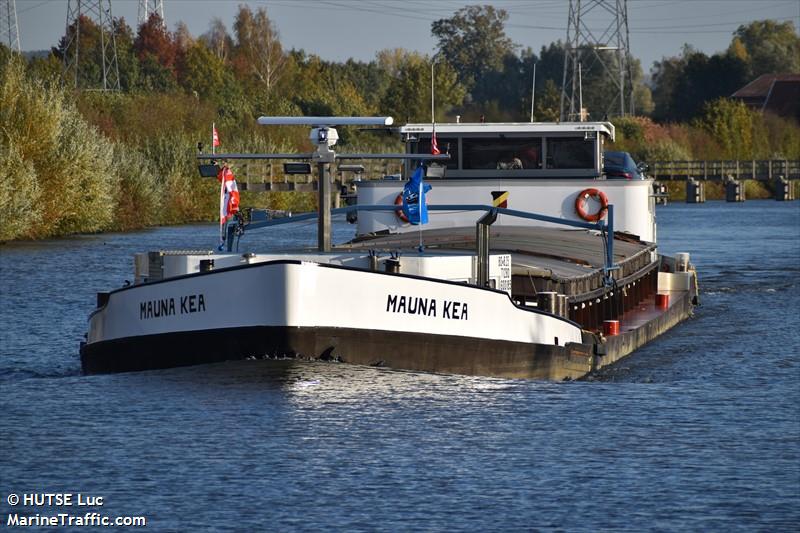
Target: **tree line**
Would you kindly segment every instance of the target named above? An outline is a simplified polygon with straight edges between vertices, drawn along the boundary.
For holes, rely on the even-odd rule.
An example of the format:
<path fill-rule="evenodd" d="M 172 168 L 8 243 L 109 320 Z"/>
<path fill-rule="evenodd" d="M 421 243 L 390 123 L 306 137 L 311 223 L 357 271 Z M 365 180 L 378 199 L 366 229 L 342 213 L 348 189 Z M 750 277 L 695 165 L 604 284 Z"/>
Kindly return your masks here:
<path fill-rule="evenodd" d="M 298 127 L 256 128 L 257 115 L 392 115 L 398 123 L 430 120 L 431 64 L 435 75 L 437 120 L 528 121 L 530 112 L 532 74 L 536 64 L 536 120 L 558 120 L 565 45 L 557 40 L 536 52 L 515 43 L 504 33 L 509 14 L 489 6 L 468 6 L 430 26 L 438 45 L 434 57 L 405 49 L 380 50 L 372 61 L 329 62 L 303 50 L 284 50 L 277 28 L 264 7 L 240 6 L 230 31 L 220 19 L 213 19 L 204 35 L 193 36 L 181 22 L 170 32 L 156 13 L 134 30 L 121 18 L 113 21 L 120 92 L 87 91 L 103 85 L 101 31 L 88 17 L 75 22 L 47 55 L 26 60 L 0 46 L 0 161 L 16 171 L 0 177 L 0 241 L 215 218 L 215 185 L 196 177 L 193 157 L 197 141 L 209 143 L 211 121 L 216 122 L 226 151 L 288 151 L 308 149 L 307 132 Z M 617 145 L 642 160 L 706 157 L 800 157 L 799 125 L 773 117 L 762 116 L 724 98 L 763 72 L 800 72 L 800 42 L 791 23 L 762 21 L 738 28 L 727 50 L 709 57 L 686 46 L 679 55 L 655 63 L 649 84 L 638 61 L 631 62 L 637 117 L 613 118 L 619 133 Z M 340 142 L 362 150 L 398 150 L 397 140 L 344 127 Z M 599 109 L 599 98 L 609 90 L 607 78 L 587 63 L 583 77 L 584 102 L 590 110 Z M 76 77 L 63 78 L 64 60 L 74 57 L 75 45 L 80 51 Z M 252 199 L 286 208 L 287 197 L 275 194 Z M 81 27 L 77 41 L 68 37 L 78 23 Z"/>

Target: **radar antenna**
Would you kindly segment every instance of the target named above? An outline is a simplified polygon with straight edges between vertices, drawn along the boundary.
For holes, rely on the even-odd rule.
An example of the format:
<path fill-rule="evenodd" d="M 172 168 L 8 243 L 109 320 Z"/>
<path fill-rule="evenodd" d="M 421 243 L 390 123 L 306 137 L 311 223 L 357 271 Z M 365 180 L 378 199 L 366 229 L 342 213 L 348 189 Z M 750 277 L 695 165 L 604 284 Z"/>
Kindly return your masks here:
<path fill-rule="evenodd" d="M 258 123 L 262 125 L 299 125 L 312 126 L 309 138 L 317 148 L 311 155 L 311 160 L 317 162 L 318 172 L 318 200 L 319 206 L 318 229 L 318 251 L 329 252 L 331 249 L 331 216 L 330 212 L 331 192 L 331 183 L 326 171 L 326 165 L 335 162 L 336 154 L 332 148 L 339 139 L 337 129 L 333 126 L 389 126 L 393 124 L 393 117 L 273 117 L 263 116 L 258 119 Z"/>

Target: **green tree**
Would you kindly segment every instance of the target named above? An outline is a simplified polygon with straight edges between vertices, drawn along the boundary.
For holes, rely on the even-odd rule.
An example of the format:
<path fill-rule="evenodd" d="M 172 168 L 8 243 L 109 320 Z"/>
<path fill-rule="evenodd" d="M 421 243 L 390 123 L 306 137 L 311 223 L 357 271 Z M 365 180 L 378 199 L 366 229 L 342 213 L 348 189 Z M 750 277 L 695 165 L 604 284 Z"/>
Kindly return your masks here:
<path fill-rule="evenodd" d="M 720 98 L 706 104 L 703 109 L 703 115 L 697 120 L 696 125 L 709 133 L 723 149 L 721 156 L 727 159 L 752 159 L 754 155 L 754 141 L 753 130 L 755 114 L 743 103 L 730 100 L 726 98 Z"/>
<path fill-rule="evenodd" d="M 429 122 L 431 117 L 431 102 L 430 98 L 431 82 L 431 59 L 415 52 L 407 52 L 391 67 L 396 69 L 396 78 L 385 93 L 381 108 L 398 120 L 410 122 Z M 456 71 L 446 61 L 437 61 L 434 66 L 434 83 L 437 120 L 442 120 L 452 108 L 461 104 L 465 94 L 465 88 L 459 83 Z"/>
<path fill-rule="evenodd" d="M 225 94 L 226 78 L 227 73 L 223 61 L 219 58 L 201 41 L 193 42 L 183 53 L 180 61 L 179 82 L 187 92 L 196 94 L 200 97 L 218 100 Z"/>
<path fill-rule="evenodd" d="M 120 83 L 120 89 L 126 93 L 137 87 L 139 80 L 139 62 L 134 49 L 134 35 L 132 29 L 127 24 L 123 18 L 114 21 L 115 40 Z"/>
<path fill-rule="evenodd" d="M 480 79 L 471 93 L 474 114 L 483 114 L 490 120 L 516 121 L 529 119 L 530 113 L 530 98 L 533 63 L 537 60 L 530 49 L 526 49 L 518 56 L 508 53 L 504 58 L 500 69 L 487 72 Z"/>
<path fill-rule="evenodd" d="M 664 122 L 678 115 L 677 105 L 681 104 L 675 98 L 678 85 L 684 74 L 688 54 L 693 52 L 687 52 L 688 45 L 686 45 L 681 56 L 666 57 L 659 61 L 655 62 L 651 70 L 651 76 L 654 87 L 652 94 L 654 105 L 653 118 Z"/>
<path fill-rule="evenodd" d="M 81 87 L 102 87 L 102 51 L 100 29 L 93 21 L 84 15 L 81 15 L 79 20 L 73 21 L 68 28 L 67 34 L 60 38 L 58 46 L 52 49 L 53 54 L 62 62 L 67 58 L 73 62 L 77 45 L 79 52 L 78 63 L 75 67 L 77 74 L 77 81 Z M 78 39 L 70 42 L 69 36 L 74 35 L 79 25 Z M 64 81 L 70 86 L 74 86 L 76 79 L 71 77 Z M 75 72 L 70 72 L 68 76 L 75 76 Z"/>
<path fill-rule="evenodd" d="M 700 115 L 706 102 L 722 97 L 727 97 L 747 82 L 747 66 L 742 58 L 730 53 L 716 54 L 710 57 L 687 46 L 680 57 L 666 58 L 654 66 L 653 77 L 655 88 L 653 95 L 655 106 L 654 116 L 657 120 L 668 121 L 682 121 L 689 120 Z"/>
<path fill-rule="evenodd" d="M 438 20 L 432 23 L 432 34 L 438 41 L 439 52 L 456 71 L 461 84 L 471 91 L 483 76 L 491 71 L 502 70 L 504 58 L 515 51 L 516 45 L 506 36 L 504 26 L 508 18 L 507 11 L 486 5 L 482 6 L 473 5 L 462 8 L 449 18 Z"/>
<path fill-rule="evenodd" d="M 537 94 L 535 104 L 535 120 L 540 122 L 547 121 L 555 121 L 559 120 L 560 114 L 560 90 L 556 84 L 552 79 L 547 79 L 544 83 L 541 91 L 537 90 Z"/>
<path fill-rule="evenodd" d="M 259 8 L 255 13 L 246 5 L 240 7 L 235 19 L 234 28 L 236 39 L 233 62 L 236 71 L 240 77 L 268 92 L 272 89 L 282 74 L 282 68 L 286 60 L 277 32 L 272 21 L 268 18 L 266 8 Z"/>
<path fill-rule="evenodd" d="M 748 63 L 747 74 L 751 80 L 766 73 L 793 73 L 800 72 L 800 39 L 792 22 L 788 21 L 782 23 L 772 20 L 763 20 L 740 26 L 735 33 L 731 48 L 735 49 L 740 45 L 745 50 Z"/>

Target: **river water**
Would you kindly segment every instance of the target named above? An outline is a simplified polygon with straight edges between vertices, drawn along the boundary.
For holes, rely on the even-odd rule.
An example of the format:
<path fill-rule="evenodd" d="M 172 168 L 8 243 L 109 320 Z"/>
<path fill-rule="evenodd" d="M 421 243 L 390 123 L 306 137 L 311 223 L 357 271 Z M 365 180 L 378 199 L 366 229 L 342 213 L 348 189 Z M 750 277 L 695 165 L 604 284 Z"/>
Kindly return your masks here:
<path fill-rule="evenodd" d="M 0 347 L 0 487 L 3 524 L 11 512 L 21 515 L 98 512 L 105 516 L 145 516 L 150 530 L 193 531 L 551 530 L 615 531 L 670 530 L 716 531 L 727 530 L 797 531 L 800 520 L 800 202 L 749 201 L 743 204 L 671 205 L 657 208 L 662 251 L 691 253 L 700 273 L 702 304 L 695 316 L 592 381 L 561 383 L 422 374 L 328 363 L 248 361 L 162 371 L 85 377 L 79 371 L 78 347 L 97 291 L 119 286 L 132 275 L 131 252 L 162 248 L 207 249 L 214 246 L 214 227 L 192 226 L 0 246 L 1 320 Z M 102 507 L 9 506 L 11 494 L 64 493 L 103 498 Z M 271 238 L 284 244 L 313 240 L 313 225 L 245 239 L 243 248 Z M 346 237 L 349 227 L 339 223 L 337 233 Z"/>

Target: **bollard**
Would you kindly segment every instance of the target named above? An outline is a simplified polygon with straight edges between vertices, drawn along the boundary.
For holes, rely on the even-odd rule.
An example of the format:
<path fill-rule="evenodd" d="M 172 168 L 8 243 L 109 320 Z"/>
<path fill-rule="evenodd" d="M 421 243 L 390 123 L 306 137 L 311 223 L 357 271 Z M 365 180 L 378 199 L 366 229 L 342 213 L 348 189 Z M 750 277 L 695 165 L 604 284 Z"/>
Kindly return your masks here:
<path fill-rule="evenodd" d="M 199 265 L 199 272 L 209 272 L 214 269 L 215 259 L 201 259 Z"/>
<path fill-rule="evenodd" d="M 569 307 L 568 296 L 564 294 L 557 294 L 557 307 L 558 315 L 563 317 L 569 319 Z"/>
<path fill-rule="evenodd" d="M 553 314 L 558 314 L 559 309 L 558 294 L 555 292 L 547 291 L 549 292 L 539 292 L 537 295 L 537 307 L 541 310 Z"/>
<path fill-rule="evenodd" d="M 389 273 L 393 273 L 395 274 L 400 272 L 401 263 L 398 257 L 391 257 L 386 259 L 384 264 L 385 272 Z"/>
<path fill-rule="evenodd" d="M 745 202 L 745 189 L 742 182 L 729 177 L 725 182 L 726 202 Z"/>
<path fill-rule="evenodd" d="M 792 182 L 786 179 L 782 176 L 781 176 L 776 179 L 774 189 L 774 196 L 776 201 L 787 201 L 794 200 L 794 188 Z"/>
<path fill-rule="evenodd" d="M 691 177 L 686 181 L 686 203 L 705 203 L 705 198 L 704 183 L 698 181 Z"/>
<path fill-rule="evenodd" d="M 675 268 L 676 272 L 689 272 L 690 257 L 690 253 L 675 253 Z"/>
<path fill-rule="evenodd" d="M 614 336 L 619 334 L 619 320 L 605 320 L 603 324 L 603 332 L 605 336 Z"/>
<path fill-rule="evenodd" d="M 655 300 L 655 304 L 657 309 L 666 310 L 669 306 L 669 294 L 657 293 Z"/>
<path fill-rule="evenodd" d="M 655 200 L 656 205 L 667 205 L 668 200 L 668 196 L 666 184 L 655 182 L 653 184 L 653 193 Z"/>

